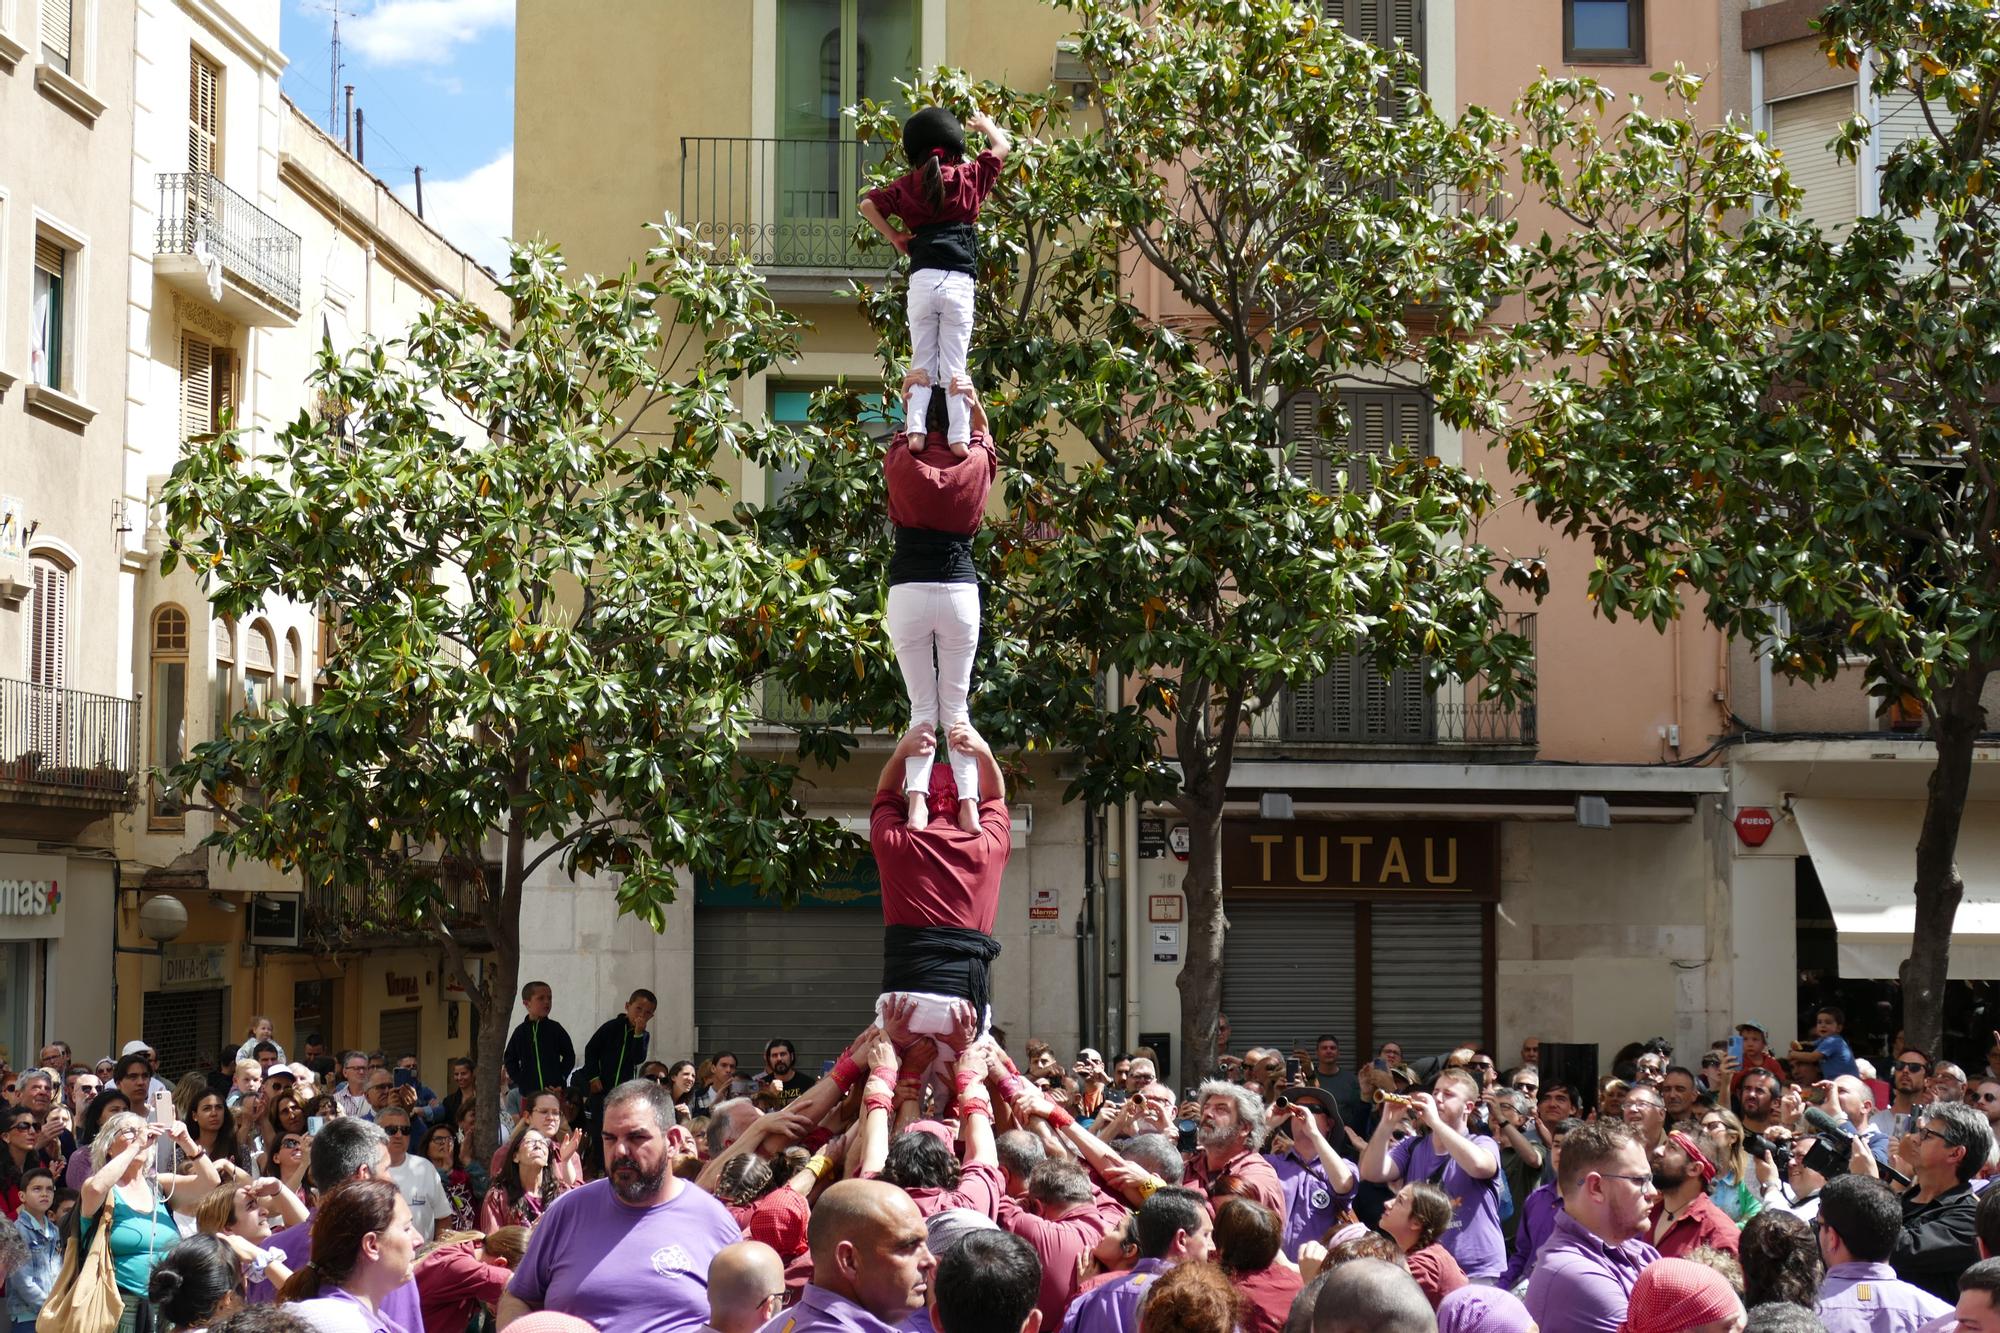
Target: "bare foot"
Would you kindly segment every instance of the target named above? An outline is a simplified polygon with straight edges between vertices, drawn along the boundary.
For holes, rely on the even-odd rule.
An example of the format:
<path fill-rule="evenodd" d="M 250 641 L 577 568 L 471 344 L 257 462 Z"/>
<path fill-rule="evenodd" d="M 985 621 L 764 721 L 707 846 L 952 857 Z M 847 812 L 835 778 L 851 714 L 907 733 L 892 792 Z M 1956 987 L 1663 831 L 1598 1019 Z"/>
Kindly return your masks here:
<path fill-rule="evenodd" d="M 923 452 L 927 444 L 927 440 L 925 434 L 921 432 L 909 432 L 906 436 L 908 450 L 914 454 Z"/>
<path fill-rule="evenodd" d="M 979 831 L 979 816 L 978 803 L 970 799 L 961 799 L 959 803 L 958 820 L 960 827 L 968 832 L 975 833 Z"/>
<path fill-rule="evenodd" d="M 920 831 L 928 826 L 928 793 L 920 791 L 907 791 L 906 795 L 907 801 L 907 824 L 914 830 Z"/>
<path fill-rule="evenodd" d="M 954 455 L 961 458 L 967 457 L 969 453 L 969 443 L 961 441 L 949 441 L 949 448 Z"/>

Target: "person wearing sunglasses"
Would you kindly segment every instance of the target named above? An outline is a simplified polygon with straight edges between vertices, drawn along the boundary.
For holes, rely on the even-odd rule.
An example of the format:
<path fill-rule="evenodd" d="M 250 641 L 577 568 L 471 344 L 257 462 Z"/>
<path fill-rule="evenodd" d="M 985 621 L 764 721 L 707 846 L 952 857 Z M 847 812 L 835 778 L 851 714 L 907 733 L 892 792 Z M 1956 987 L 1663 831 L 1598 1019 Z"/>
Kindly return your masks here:
<path fill-rule="evenodd" d="M 1911 1129 L 1918 1108 L 1930 1101 L 1927 1085 L 1931 1070 L 1931 1060 L 1926 1052 L 1913 1048 L 1905 1048 L 1897 1053 L 1891 1069 L 1893 1082 L 1893 1098 L 1889 1107 L 1876 1111 L 1870 1123 L 1891 1141 Z"/>
<path fill-rule="evenodd" d="M 412 1152 L 413 1117 L 408 1110 L 399 1106 L 389 1106 L 377 1112 L 376 1123 L 388 1137 L 389 1176 L 409 1206 L 411 1222 L 424 1243 L 435 1239 L 439 1217 L 449 1216 L 452 1210 L 436 1167 L 423 1155 Z"/>
<path fill-rule="evenodd" d="M 1986 1116 L 1996 1135 L 2000 1139 L 2000 1079 L 1982 1077 L 1967 1094 L 1967 1103 Z"/>

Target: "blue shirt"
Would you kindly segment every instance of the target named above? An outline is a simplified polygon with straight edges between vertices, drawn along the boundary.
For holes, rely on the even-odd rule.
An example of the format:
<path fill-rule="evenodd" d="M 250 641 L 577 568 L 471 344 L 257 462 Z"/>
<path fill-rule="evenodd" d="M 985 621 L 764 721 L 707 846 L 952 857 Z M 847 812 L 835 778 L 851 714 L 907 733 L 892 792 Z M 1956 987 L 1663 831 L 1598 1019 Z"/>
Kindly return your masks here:
<path fill-rule="evenodd" d="M 1150 1288 L 1172 1264 L 1163 1259 L 1142 1259 L 1122 1278 L 1113 1280 L 1077 1297 L 1066 1310 L 1061 1333 L 1137 1333 L 1139 1305 Z"/>
<path fill-rule="evenodd" d="M 778 1314 L 764 1326 L 760 1333 L 896 1333 L 897 1326 L 883 1322 L 863 1307 L 823 1287 L 808 1284 L 797 1306 Z"/>
<path fill-rule="evenodd" d="M 54 1223 L 46 1220 L 38 1224 L 24 1207 L 14 1224 L 27 1249 L 27 1259 L 5 1281 L 6 1306 L 11 1322 L 33 1322 L 50 1294 L 61 1267 L 63 1250 L 59 1229 Z"/>
<path fill-rule="evenodd" d="M 1814 1047 L 1821 1055 L 1821 1078 L 1829 1080 L 1845 1075 L 1859 1076 L 1858 1065 L 1849 1045 L 1841 1035 L 1835 1034 L 1817 1040 Z"/>
<path fill-rule="evenodd" d="M 1829 1333 L 1914 1333 L 1930 1322 L 1952 1312 L 1953 1307 L 1925 1290 L 1898 1279 L 1890 1264 L 1850 1262 L 1829 1268 L 1823 1281 L 1817 1313 Z"/>

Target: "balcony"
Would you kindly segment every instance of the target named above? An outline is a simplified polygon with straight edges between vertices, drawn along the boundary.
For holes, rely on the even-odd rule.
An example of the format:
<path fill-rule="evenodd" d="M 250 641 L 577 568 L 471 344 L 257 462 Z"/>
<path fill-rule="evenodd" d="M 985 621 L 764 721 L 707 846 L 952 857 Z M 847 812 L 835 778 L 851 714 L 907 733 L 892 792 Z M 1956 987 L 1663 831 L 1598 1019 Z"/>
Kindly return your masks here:
<path fill-rule="evenodd" d="M 136 794 L 138 774 L 138 713 L 132 700 L 40 685 L 17 679 L 0 678 L 0 799 L 26 804 L 107 810 L 129 808 Z"/>
<path fill-rule="evenodd" d="M 207 172 L 159 173 L 160 204 L 154 262 L 155 274 L 185 296 L 219 309 L 234 322 L 253 327 L 280 327 L 295 324 L 300 314 L 301 244 L 299 236 Z"/>
<path fill-rule="evenodd" d="M 299 951 L 330 952 L 344 949 L 413 946 L 436 942 L 433 933 L 401 916 L 391 893 L 378 885 L 351 883 L 305 885 Z M 480 883 L 470 875 L 446 869 L 442 874 L 441 898 L 442 918 L 466 947 L 477 952 L 490 946 L 483 918 Z M 484 867 L 487 884 L 499 885 L 504 867 L 493 861 Z"/>
<path fill-rule="evenodd" d="M 1427 688 L 1422 667 L 1401 668 L 1384 678 L 1369 659 L 1350 656 L 1308 686 L 1283 691 L 1278 700 L 1252 717 L 1246 741 L 1261 746 L 1370 748 L 1388 751 L 1432 752 L 1447 749 L 1460 756 L 1470 751 L 1532 751 L 1536 743 L 1536 702 L 1532 696 L 1514 703 L 1482 697 L 1486 679 L 1450 677 L 1434 691 Z M 1535 613 L 1508 614 L 1505 629 L 1535 642 Z"/>
<path fill-rule="evenodd" d="M 775 289 L 792 295 L 817 293 L 827 297 L 858 274 L 886 269 L 894 255 L 884 246 L 864 252 L 855 240 L 863 224 L 855 207 L 870 172 L 887 159 L 891 144 L 860 141 L 732 137 L 682 137 L 679 221 L 724 253 L 739 252 L 764 271 Z"/>

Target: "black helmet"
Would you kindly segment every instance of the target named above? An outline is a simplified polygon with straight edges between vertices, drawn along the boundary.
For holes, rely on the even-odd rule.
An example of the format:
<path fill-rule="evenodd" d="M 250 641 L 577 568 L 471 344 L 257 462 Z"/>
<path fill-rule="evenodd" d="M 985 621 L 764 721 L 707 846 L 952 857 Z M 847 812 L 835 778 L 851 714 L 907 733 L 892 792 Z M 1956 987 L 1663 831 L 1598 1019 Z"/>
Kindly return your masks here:
<path fill-rule="evenodd" d="M 912 115 L 905 123 L 903 131 L 903 145 L 906 159 L 913 168 L 935 149 L 944 148 L 949 159 L 963 159 L 965 152 L 964 131 L 956 117 L 942 107 L 928 107 Z"/>

